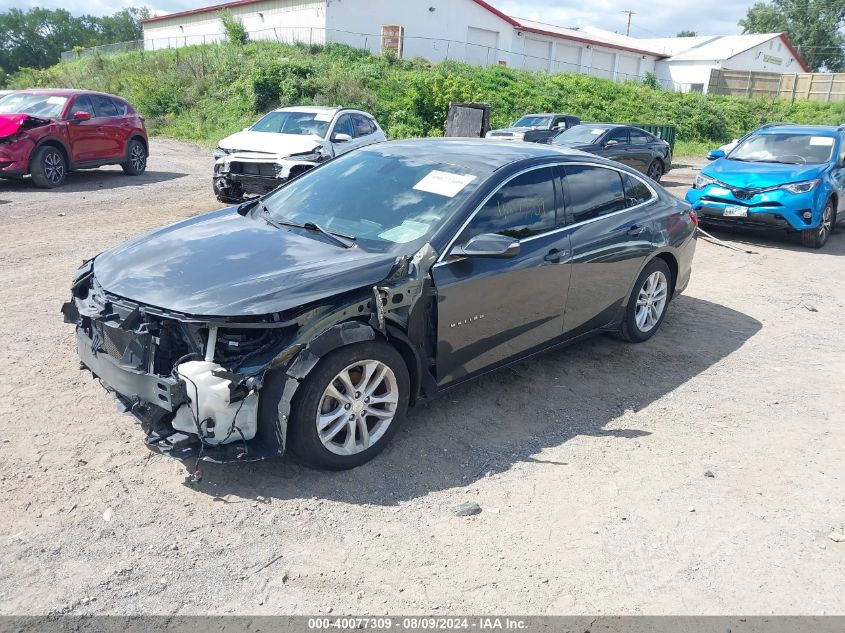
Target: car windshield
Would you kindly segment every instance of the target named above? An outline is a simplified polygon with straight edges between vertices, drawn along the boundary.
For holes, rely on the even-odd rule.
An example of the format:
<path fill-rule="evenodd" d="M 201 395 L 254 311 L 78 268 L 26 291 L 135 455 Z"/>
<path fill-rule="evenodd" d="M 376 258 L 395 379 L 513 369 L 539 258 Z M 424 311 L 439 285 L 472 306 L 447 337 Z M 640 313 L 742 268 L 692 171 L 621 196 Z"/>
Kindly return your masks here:
<path fill-rule="evenodd" d="M 60 116 L 69 98 L 62 96 L 53 96 L 44 94 L 13 93 L 0 98 L 0 114 L 28 114 L 48 118 L 55 118 Z"/>
<path fill-rule="evenodd" d="M 822 164 L 830 161 L 834 150 L 835 140 L 834 136 L 826 136 L 803 133 L 768 133 L 754 135 L 749 137 L 734 148 L 727 157 L 731 160 L 750 162 L 761 162 L 799 164 Z"/>
<path fill-rule="evenodd" d="M 493 171 L 493 167 L 470 155 L 445 155 L 416 145 L 411 152 L 404 146 L 381 145 L 368 147 L 342 156 L 295 179 L 264 200 L 271 221 L 299 224 L 314 223 L 327 230 L 353 236 L 364 249 L 385 252 L 400 244 L 410 249 L 412 243 L 424 244 L 430 237 Z"/>
<path fill-rule="evenodd" d="M 586 125 L 577 125 L 563 132 L 555 137 L 552 142 L 554 144 L 591 144 L 595 142 L 606 132 L 608 128 Z"/>
<path fill-rule="evenodd" d="M 299 135 L 313 135 L 324 138 L 334 115 L 330 112 L 322 113 L 291 111 L 269 112 L 251 127 L 250 131 Z"/>
<path fill-rule="evenodd" d="M 549 127 L 551 120 L 551 116 L 527 115 L 518 120 L 513 127 Z"/>

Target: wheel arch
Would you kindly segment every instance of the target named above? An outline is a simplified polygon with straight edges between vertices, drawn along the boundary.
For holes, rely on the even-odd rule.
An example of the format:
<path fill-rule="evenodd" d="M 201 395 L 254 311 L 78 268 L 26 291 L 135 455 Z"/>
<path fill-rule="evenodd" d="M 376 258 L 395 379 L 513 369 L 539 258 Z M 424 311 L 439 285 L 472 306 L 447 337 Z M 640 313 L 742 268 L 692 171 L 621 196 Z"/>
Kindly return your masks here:
<path fill-rule="evenodd" d="M 664 251 L 657 254 L 650 260 L 646 264 L 646 265 L 655 259 L 662 259 L 667 265 L 672 276 L 671 291 L 671 295 L 674 296 L 677 285 L 679 274 L 679 263 L 675 256 L 670 251 Z"/>
<path fill-rule="evenodd" d="M 144 147 L 147 156 L 149 156 L 149 147 L 148 140 L 141 134 L 136 132 L 131 135 L 129 139 L 129 142 L 136 140 L 140 142 Z M 127 148 L 127 155 L 128 153 L 128 146 Z"/>
<path fill-rule="evenodd" d="M 70 153 L 67 147 L 63 141 L 55 137 L 46 137 L 39 140 L 33 148 L 30 157 L 41 148 L 47 146 L 52 146 L 59 150 L 62 154 L 65 160 L 68 170 L 72 169 L 72 163 Z M 30 173 L 32 169 L 32 163 L 30 159 L 29 169 Z"/>

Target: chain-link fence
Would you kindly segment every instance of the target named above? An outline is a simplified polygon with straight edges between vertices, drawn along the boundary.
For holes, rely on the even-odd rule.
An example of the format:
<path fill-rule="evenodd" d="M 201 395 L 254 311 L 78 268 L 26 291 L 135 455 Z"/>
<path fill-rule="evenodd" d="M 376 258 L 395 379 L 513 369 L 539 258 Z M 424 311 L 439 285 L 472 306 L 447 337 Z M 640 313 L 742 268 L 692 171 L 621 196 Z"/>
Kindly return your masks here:
<path fill-rule="evenodd" d="M 435 63 L 450 60 L 481 66 L 499 65 L 522 69 L 552 73 L 572 72 L 619 82 L 644 81 L 646 73 L 627 70 L 620 63 L 621 59 L 639 64 L 638 58 L 604 53 L 605 62 L 589 61 L 599 54 L 592 51 L 585 61 L 560 59 L 555 56 L 555 47 L 549 46 L 547 55 L 540 56 L 467 42 L 427 37 L 403 36 L 403 58 L 420 57 Z M 277 27 L 248 32 L 252 41 L 275 41 L 281 43 L 305 45 L 322 45 L 328 43 L 341 43 L 378 54 L 382 52 L 382 35 L 313 27 Z M 61 59 L 69 59 L 89 55 L 141 50 L 150 51 L 198 45 L 220 44 L 226 41 L 226 33 L 220 31 L 214 33 L 178 35 L 127 42 L 65 52 Z M 654 75 L 651 81 L 656 81 L 665 89 L 675 91 L 688 91 L 691 85 L 658 79 Z"/>

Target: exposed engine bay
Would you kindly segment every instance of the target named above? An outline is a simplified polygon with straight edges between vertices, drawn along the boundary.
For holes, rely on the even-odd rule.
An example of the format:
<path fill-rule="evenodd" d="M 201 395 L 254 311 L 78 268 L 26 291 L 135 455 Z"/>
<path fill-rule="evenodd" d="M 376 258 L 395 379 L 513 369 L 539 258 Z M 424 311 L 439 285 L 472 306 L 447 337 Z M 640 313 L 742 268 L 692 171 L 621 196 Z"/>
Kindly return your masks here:
<path fill-rule="evenodd" d="M 283 453 L 291 401 L 299 384 L 323 356 L 338 347 L 382 336 L 398 342 L 418 368 L 429 367 L 434 345 L 425 339 L 433 304 L 431 288 L 428 272 L 438 253 L 428 244 L 412 258 L 399 258 L 383 283 L 331 298 L 326 302 L 256 318 L 200 318 L 147 306 L 110 294 L 99 285 L 94 273 L 95 260 L 87 261 L 76 273 L 72 287 L 73 300 L 61 306 L 65 321 L 76 325 L 77 346 L 83 369 L 87 369 L 114 395 L 122 411 L 130 413 L 141 423 L 149 448 L 179 459 L 193 458 L 216 462 L 255 461 Z M 271 403 L 262 390 L 269 371 L 284 375 L 283 384 Z M 434 389 L 433 377 L 420 370 L 421 387 Z"/>

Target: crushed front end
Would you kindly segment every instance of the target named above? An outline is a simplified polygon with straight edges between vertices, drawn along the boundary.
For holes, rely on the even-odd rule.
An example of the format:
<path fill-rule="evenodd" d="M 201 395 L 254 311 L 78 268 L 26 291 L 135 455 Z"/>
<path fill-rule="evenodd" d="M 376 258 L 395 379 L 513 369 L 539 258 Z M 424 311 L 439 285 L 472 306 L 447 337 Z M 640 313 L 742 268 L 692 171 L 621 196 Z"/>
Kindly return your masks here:
<path fill-rule="evenodd" d="M 76 325 L 76 344 L 81 363 L 114 395 L 123 411 L 133 414 L 141 424 L 150 448 L 177 458 L 199 457 L 215 462 L 256 461 L 284 452 L 284 442 L 277 429 L 260 429 L 258 422 L 258 393 L 264 372 L 296 327 L 259 320 L 242 323 L 197 320 L 185 315 L 172 314 L 108 294 L 98 284 L 93 273 L 93 262 L 87 262 L 75 275 L 72 289 L 73 299 L 61 306 L 65 321 Z"/>
<path fill-rule="evenodd" d="M 230 152 L 218 149 L 215 153 L 213 184 L 215 195 L 222 201 L 232 203 L 267 194 L 281 185 L 311 169 L 328 158 L 319 147 L 311 152 L 286 156 L 256 152 Z"/>

